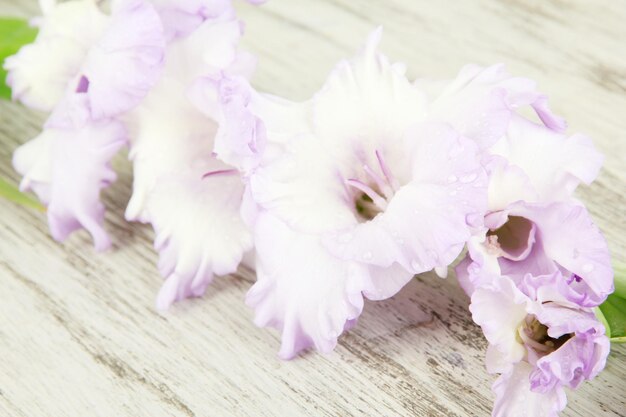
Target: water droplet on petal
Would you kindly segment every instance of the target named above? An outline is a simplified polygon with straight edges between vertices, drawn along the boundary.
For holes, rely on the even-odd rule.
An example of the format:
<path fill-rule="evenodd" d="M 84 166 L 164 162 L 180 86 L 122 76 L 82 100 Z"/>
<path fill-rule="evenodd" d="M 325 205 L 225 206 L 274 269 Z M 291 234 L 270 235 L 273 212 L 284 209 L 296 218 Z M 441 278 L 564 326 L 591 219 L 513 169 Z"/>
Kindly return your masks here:
<path fill-rule="evenodd" d="M 479 213 L 471 213 L 466 215 L 465 219 L 467 224 L 471 226 L 479 226 L 481 222 L 483 216 Z"/>

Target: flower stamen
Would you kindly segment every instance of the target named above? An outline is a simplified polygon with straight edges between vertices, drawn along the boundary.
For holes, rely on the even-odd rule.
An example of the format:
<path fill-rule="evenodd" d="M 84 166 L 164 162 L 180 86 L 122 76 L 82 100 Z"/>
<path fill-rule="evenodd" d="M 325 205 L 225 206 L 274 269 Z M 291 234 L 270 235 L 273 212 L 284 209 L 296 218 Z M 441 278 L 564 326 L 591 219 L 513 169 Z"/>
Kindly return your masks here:
<path fill-rule="evenodd" d="M 385 198 L 390 199 L 393 195 L 393 190 L 387 182 L 378 174 L 374 171 L 367 165 L 363 165 L 363 168 L 366 173 L 376 184 L 383 194 Z"/>
<path fill-rule="evenodd" d="M 223 169 L 221 170 L 209 171 L 202 176 L 202 180 L 208 177 L 217 176 L 234 175 L 238 174 L 238 173 L 237 169 Z"/>
<path fill-rule="evenodd" d="M 565 334 L 556 339 L 548 335 L 548 327 L 540 322 L 538 320 L 534 315 L 528 315 L 518 330 L 518 334 L 521 341 L 524 345 L 533 349 L 537 354 L 546 355 L 553 352 L 558 349 L 574 335 L 572 334 Z"/>
<path fill-rule="evenodd" d="M 384 158 L 380 152 L 377 149 L 375 152 L 380 168 L 387 180 L 387 182 L 393 191 L 397 191 L 400 187 L 400 183 L 391 172 L 391 171 L 386 163 Z"/>
<path fill-rule="evenodd" d="M 346 179 L 346 184 L 362 192 L 371 199 L 374 204 L 383 212 L 387 207 L 387 201 L 371 187 L 357 179 Z"/>

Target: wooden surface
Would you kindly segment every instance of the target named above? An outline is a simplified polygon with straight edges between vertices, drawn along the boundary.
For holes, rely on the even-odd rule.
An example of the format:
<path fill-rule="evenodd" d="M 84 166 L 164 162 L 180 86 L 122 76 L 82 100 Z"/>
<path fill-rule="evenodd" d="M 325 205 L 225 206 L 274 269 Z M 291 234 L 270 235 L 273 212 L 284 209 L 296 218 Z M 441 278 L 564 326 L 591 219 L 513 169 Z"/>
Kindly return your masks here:
<path fill-rule="evenodd" d="M 254 278 L 250 271 L 217 280 L 205 297 L 179 304 L 162 316 L 152 308 L 160 284 L 150 228 L 123 222 L 123 211 L 130 194 L 130 166 L 123 155 L 116 162 L 121 178 L 106 194 L 107 224 L 116 245 L 110 253 L 95 254 L 85 232 L 74 235 L 64 247 L 50 240 L 44 215 L 0 200 L 0 416 L 300 416 L 410 416 L 488 416 L 493 399 L 489 388 L 494 379 L 485 373 L 483 359 L 486 343 L 467 313 L 467 300 L 453 280 L 440 280 L 430 273 L 418 278 L 391 300 L 368 304 L 357 328 L 344 336 L 333 355 L 307 354 L 288 363 L 275 358 L 279 343 L 276 332 L 253 327 L 251 312 L 242 301 Z M 624 261 L 626 242 L 625 192 L 626 142 L 626 8 L 625 0 L 563 1 L 464 1 L 446 2 L 403 0 L 272 0 L 261 8 L 238 4 L 247 28 L 246 46 L 261 57 L 255 86 L 294 99 L 305 98 L 318 89 L 337 60 L 354 52 L 376 25 L 384 25 L 383 49 L 392 59 L 407 62 L 411 75 L 453 76 L 467 61 L 485 64 L 505 62 L 513 73 L 533 77 L 550 96 L 553 109 L 568 118 L 572 130 L 589 133 L 606 156 L 605 168 L 595 184 L 578 192 L 606 234 L 614 256 Z M 603 374 L 571 395 L 565 416 L 618 416 L 626 411 L 626 346 L 615 347 Z M 41 118 L 12 103 L 1 103 L 0 108 L 0 176 L 18 181 L 9 163 L 13 149 L 37 133 Z M 0 0 L 0 15 L 33 15 L 36 11 L 35 0 Z"/>

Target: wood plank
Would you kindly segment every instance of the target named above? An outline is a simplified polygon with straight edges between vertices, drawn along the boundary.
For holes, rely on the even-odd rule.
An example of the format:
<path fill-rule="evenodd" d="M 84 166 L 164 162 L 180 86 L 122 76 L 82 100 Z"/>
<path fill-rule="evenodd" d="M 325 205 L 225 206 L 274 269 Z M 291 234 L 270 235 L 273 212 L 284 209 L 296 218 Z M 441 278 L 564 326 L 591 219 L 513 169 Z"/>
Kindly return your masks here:
<path fill-rule="evenodd" d="M 166 314 L 158 314 L 152 306 L 160 283 L 150 228 L 125 222 L 122 215 L 131 190 L 130 165 L 122 154 L 114 163 L 121 177 L 106 193 L 107 226 L 113 236 L 114 249 L 106 254 L 94 254 L 87 234 L 78 232 L 63 247 L 50 240 L 44 215 L 0 200 L 0 358 L 0 416 L 193 416 L 216 415 L 266 416 L 375 415 L 456 416 L 488 415 L 493 400 L 489 389 L 493 379 L 484 370 L 485 341 L 468 315 L 466 297 L 452 280 L 441 280 L 429 273 L 416 279 L 394 298 L 368 305 L 358 327 L 343 337 L 336 351 L 328 356 L 310 353 L 287 363 L 276 358 L 279 341 L 275 332 L 253 327 L 251 312 L 242 301 L 255 277 L 245 269 L 235 276 L 218 279 L 203 298 L 176 305 Z M 294 99 L 305 99 L 320 87 L 335 62 L 359 49 L 368 32 L 380 24 L 386 28 L 382 48 L 392 59 L 407 62 L 412 77 L 432 75 L 452 77 L 465 62 L 491 63 L 506 62 L 511 72 L 535 78 L 552 99 L 552 108 L 569 120 L 572 130 L 589 133 L 606 156 L 605 168 L 593 187 L 582 187 L 579 194 L 605 232 L 615 257 L 625 261 L 626 225 L 624 188 L 626 159 L 626 2 L 622 0 L 499 1 L 489 0 L 442 2 L 398 0 L 273 0 L 258 9 L 241 2 L 237 6 L 248 29 L 244 44 L 261 58 L 254 84 L 260 89 Z M 565 416 L 620 416 L 626 409 L 623 393 L 626 370 L 626 348 L 616 347 L 603 374 L 571 395 Z M 0 177 L 19 180 L 9 163 L 13 149 L 38 133 L 42 117 L 11 103 L 0 103 Z M 37 11 L 35 0 L 0 0 L 0 15 L 31 15 Z"/>

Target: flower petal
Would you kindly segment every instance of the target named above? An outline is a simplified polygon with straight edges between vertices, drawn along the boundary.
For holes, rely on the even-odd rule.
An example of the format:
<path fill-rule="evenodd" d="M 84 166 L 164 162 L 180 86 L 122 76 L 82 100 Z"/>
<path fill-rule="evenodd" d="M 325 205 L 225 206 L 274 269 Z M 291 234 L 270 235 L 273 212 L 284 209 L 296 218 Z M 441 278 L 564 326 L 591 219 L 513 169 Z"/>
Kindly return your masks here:
<path fill-rule="evenodd" d="M 163 23 L 167 39 L 169 40 L 180 37 L 184 37 L 195 31 L 202 22 L 208 19 L 216 19 L 222 17 L 234 17 L 234 11 L 231 0 L 151 0 L 159 14 Z"/>
<path fill-rule="evenodd" d="M 243 190 L 243 185 L 238 175 L 217 175 L 205 178 L 180 175 L 162 178 L 150 195 L 147 206 L 150 220 L 156 232 L 155 246 L 159 252 L 159 268 L 166 281 L 158 297 L 157 304 L 158 309 L 166 309 L 174 301 L 193 296 L 201 296 L 214 275 L 224 275 L 235 272 L 244 255 L 252 246 L 252 236 L 239 214 Z"/>
<path fill-rule="evenodd" d="M 484 68 L 476 65 L 468 65 L 463 68 L 455 79 L 447 83 L 428 80 L 417 80 L 416 85 L 431 96 L 430 119 L 450 123 L 465 136 L 475 140 L 481 148 L 486 149 L 498 141 L 504 134 L 515 111 L 524 106 L 531 106 L 547 127 L 556 132 L 563 132 L 566 127 L 564 120 L 550 111 L 546 96 L 536 90 L 536 83 L 529 79 L 511 76 L 501 64 Z"/>
<path fill-rule="evenodd" d="M 570 280 L 569 286 L 577 297 L 569 299 L 585 307 L 592 307 L 601 304 L 613 290 L 613 271 L 611 266 L 610 255 L 606 241 L 598 228 L 593 222 L 587 210 L 582 206 L 576 204 L 562 203 L 556 203 L 546 206 L 520 203 L 509 208 L 509 215 L 517 215 L 527 218 L 536 224 L 540 234 L 541 243 L 546 256 L 571 273 L 576 274 L 576 279 Z M 542 275 L 537 271 L 530 269 L 526 271 L 535 275 Z"/>
<path fill-rule="evenodd" d="M 496 397 L 492 414 L 493 417 L 558 417 L 559 412 L 565 408 L 567 399 L 562 388 L 558 387 L 551 391 L 546 393 L 537 393 L 530 390 L 529 375 L 532 369 L 531 365 L 525 362 L 520 362 L 513 367 L 509 373 L 504 374 L 499 377 L 492 387 Z"/>
<path fill-rule="evenodd" d="M 505 138 L 499 141 L 490 151 L 505 158 L 509 164 L 520 168 L 527 176 L 537 195 L 539 202 L 549 202 L 568 199 L 580 182 L 590 184 L 596 177 L 602 164 L 603 157 L 594 147 L 590 139 L 582 135 L 574 135 L 568 138 L 564 135 L 542 126 L 533 123 L 518 116 L 513 116 Z M 520 194 L 519 199 L 524 197 Z"/>
<path fill-rule="evenodd" d="M 115 174 L 108 163 L 117 152 L 126 142 L 126 134 L 121 124 L 113 121 L 88 122 L 70 130 L 48 128 L 36 139 L 17 150 L 14 157 L 15 168 L 24 176 L 23 187 L 35 190 L 48 208 L 48 217 L 52 234 L 55 239 L 63 242 L 71 232 L 83 227 L 91 233 L 97 250 L 104 250 L 111 244 L 102 226 L 104 219 L 104 207 L 99 199 L 100 190 L 115 181 Z"/>
<path fill-rule="evenodd" d="M 411 273 L 419 273 L 441 266 L 447 266 L 456 258 L 471 235 L 477 219 L 481 221 L 486 205 L 486 177 L 477 157 L 477 148 L 473 141 L 460 137 L 455 131 L 445 125 L 427 124 L 415 128 L 407 133 L 406 139 L 413 154 L 413 180 L 396 192 L 383 213 L 342 233 L 334 234 L 327 242 L 329 249 L 339 257 L 385 267 L 398 263 Z"/>
<path fill-rule="evenodd" d="M 257 281 L 248 293 L 246 303 L 255 309 L 255 323 L 259 326 L 275 326 L 281 333 L 282 341 L 279 357 L 289 360 L 301 350 L 313 346 L 321 352 L 331 352 L 336 345 L 338 336 L 359 316 L 363 307 L 362 291 L 366 288 L 364 277 L 367 272 L 365 268 L 355 263 L 338 260 L 328 253 L 315 236 L 294 232 L 286 224 L 270 214 L 260 213 L 255 230 L 255 241 L 257 252 Z"/>
<path fill-rule="evenodd" d="M 91 49 L 81 70 L 81 76 L 85 77 L 88 83 L 85 94 L 87 94 L 92 117 L 97 118 L 116 116 L 136 106 L 147 94 L 157 81 L 160 76 L 164 61 L 165 43 L 162 25 L 158 15 L 151 4 L 144 0 L 119 0 L 113 2 L 110 24 L 97 44 Z"/>
<path fill-rule="evenodd" d="M 504 133 L 509 122 L 511 112 L 506 104 L 506 91 L 496 84 L 503 76 L 503 70 L 501 66 L 494 66 L 484 69 L 474 66 L 465 66 L 454 80 L 430 103 L 429 118 L 434 121 L 450 123 L 463 135 L 474 140 L 482 148 L 487 148 L 497 141 Z"/>
<path fill-rule="evenodd" d="M 486 168 L 489 174 L 488 199 L 489 211 L 496 211 L 505 209 L 510 204 L 520 201 L 526 201 L 530 202 L 539 200 L 539 196 L 535 190 L 528 176 L 523 169 L 515 165 L 510 165 L 506 159 L 496 155 L 492 157 L 488 163 Z"/>
<path fill-rule="evenodd" d="M 491 284 L 482 286 L 476 289 L 472 295 L 470 309 L 474 322 L 480 325 L 486 338 L 500 353 L 501 360 L 511 364 L 519 362 L 525 356 L 525 348 L 518 340 L 517 335 L 518 329 L 527 314 L 528 298 L 518 290 L 513 282 L 507 278 L 493 275 Z"/>
<path fill-rule="evenodd" d="M 383 31 L 379 28 L 368 37 L 364 50 L 353 59 L 340 62 L 329 76 L 324 86 L 313 98 L 313 128 L 316 136 L 326 149 L 338 158 L 351 158 L 356 147 L 369 148 L 368 144 L 400 141 L 408 127 L 423 120 L 426 109 L 426 98 L 422 91 L 412 85 L 398 66 L 390 63 L 386 57 L 376 51 Z"/>
<path fill-rule="evenodd" d="M 324 155 L 319 143 L 309 136 L 300 138 L 289 145 L 289 153 L 275 153 L 265 158 L 272 158 L 271 164 L 267 164 L 257 168 L 250 179 L 250 187 L 255 200 L 261 207 L 274 213 L 292 227 L 303 232 L 312 233 L 342 229 L 357 222 L 353 212 L 346 203 L 346 188 L 332 161 Z M 310 213 L 313 208 L 315 214 Z"/>
<path fill-rule="evenodd" d="M 245 172 L 249 172 L 257 165 L 260 158 L 265 149 L 267 139 L 265 123 L 250 110 L 251 97 L 257 94 L 243 77 L 234 76 L 232 77 L 223 77 L 218 80 L 204 79 L 197 83 L 195 88 L 194 101 L 199 109 L 220 121 L 214 151 L 220 159 L 241 169 Z"/>
<path fill-rule="evenodd" d="M 211 156 L 214 137 L 217 127 L 215 122 L 196 111 L 185 96 L 178 80 L 166 76 L 161 80 L 142 104 L 134 110 L 129 118 L 132 132 L 130 157 L 133 162 L 134 170 L 133 194 L 126 210 L 126 218 L 130 220 L 149 221 L 145 210 L 149 195 L 161 178 L 193 171 L 196 178 L 200 178 L 206 172 L 222 169 L 224 165 Z"/>
<path fill-rule="evenodd" d="M 531 389 L 535 392 L 546 392 L 556 385 L 567 386 L 572 389 L 576 389 L 583 380 L 589 380 L 593 378 L 604 368 L 610 349 L 609 339 L 605 335 L 605 329 L 593 313 L 576 309 L 565 308 L 554 303 L 546 303 L 541 305 L 536 315 L 539 321 L 548 327 L 548 335 L 555 339 L 567 334 L 574 335 L 555 351 L 539 359 L 534 370 L 530 375 Z"/>
<path fill-rule="evenodd" d="M 192 296 L 201 296 L 214 275 L 224 275 L 235 272 L 245 252 L 252 248 L 251 235 L 240 214 L 243 195 L 243 186 L 239 173 L 212 155 L 216 123 L 195 109 L 188 99 L 179 79 L 180 73 L 174 71 L 165 75 L 142 104 L 133 111 L 130 121 L 134 131 L 130 155 L 134 165 L 133 195 L 127 209 L 126 216 L 129 220 L 138 220 L 151 223 L 156 231 L 155 246 L 159 252 L 159 270 L 166 279 L 157 299 L 158 309 L 166 309 L 175 301 Z"/>
<path fill-rule="evenodd" d="M 494 276 L 499 276 L 501 272 L 498 260 L 498 255 L 493 253 L 488 245 L 486 245 L 486 236 L 474 236 L 468 240 L 467 245 L 468 253 L 464 259 L 456 266 L 455 270 L 459 283 L 470 298 L 477 287 L 490 284 Z"/>
<path fill-rule="evenodd" d="M 96 2 L 89 0 L 82 0 L 56 4 L 39 20 L 40 26 L 38 36 L 34 43 L 25 46 L 15 55 L 6 59 L 4 67 L 8 70 L 7 83 L 12 89 L 13 98 L 34 109 L 50 112 L 65 93 L 71 81 L 74 80 L 90 48 L 99 38 L 105 29 L 109 18 L 99 10 Z"/>

